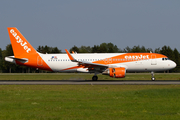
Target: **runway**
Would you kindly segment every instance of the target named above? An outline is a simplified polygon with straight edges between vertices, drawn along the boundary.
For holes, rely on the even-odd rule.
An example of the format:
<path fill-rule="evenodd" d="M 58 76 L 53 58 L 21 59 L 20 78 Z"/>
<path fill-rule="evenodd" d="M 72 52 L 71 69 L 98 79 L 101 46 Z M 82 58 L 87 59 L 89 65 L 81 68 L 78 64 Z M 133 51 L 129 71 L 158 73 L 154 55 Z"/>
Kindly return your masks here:
<path fill-rule="evenodd" d="M 145 80 L 125 80 L 127 81 L 123 80 L 100 80 L 96 81 L 86 80 L 0 80 L 0 85 L 178 85 L 180 84 L 180 80 L 161 80 L 157 81 Z"/>

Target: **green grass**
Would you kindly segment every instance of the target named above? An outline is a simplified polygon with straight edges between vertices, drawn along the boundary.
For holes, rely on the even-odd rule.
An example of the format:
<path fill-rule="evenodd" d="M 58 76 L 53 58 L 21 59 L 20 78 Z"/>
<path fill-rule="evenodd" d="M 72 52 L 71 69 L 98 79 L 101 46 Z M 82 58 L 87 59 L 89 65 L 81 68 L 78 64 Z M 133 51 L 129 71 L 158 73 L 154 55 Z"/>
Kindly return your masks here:
<path fill-rule="evenodd" d="M 75 73 L 1 73 L 0 76 L 0 80 L 92 80 L 92 76 L 95 74 L 91 74 Z M 151 80 L 151 74 L 149 73 L 127 73 L 125 78 L 114 78 L 107 76 L 109 75 L 104 75 L 98 74 L 98 79 L 101 80 Z M 156 80 L 180 80 L 180 73 L 155 73 Z"/>
<path fill-rule="evenodd" d="M 180 85 L 0 85 L 0 119 L 5 120 L 11 119 L 16 120 L 21 120 L 19 119 L 28 120 L 72 120 L 70 119 L 77 120 L 118 120 L 116 119 L 125 120 L 140 120 L 138 119 L 147 120 L 179 120 L 180 116 Z"/>

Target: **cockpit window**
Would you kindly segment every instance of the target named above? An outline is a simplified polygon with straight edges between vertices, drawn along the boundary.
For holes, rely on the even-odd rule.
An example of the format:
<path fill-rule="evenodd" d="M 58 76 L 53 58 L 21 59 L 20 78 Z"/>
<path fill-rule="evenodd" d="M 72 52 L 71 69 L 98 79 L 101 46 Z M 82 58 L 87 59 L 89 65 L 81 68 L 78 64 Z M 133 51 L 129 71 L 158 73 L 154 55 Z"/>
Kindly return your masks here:
<path fill-rule="evenodd" d="M 168 58 L 162 58 L 163 62 L 165 60 L 171 60 Z"/>

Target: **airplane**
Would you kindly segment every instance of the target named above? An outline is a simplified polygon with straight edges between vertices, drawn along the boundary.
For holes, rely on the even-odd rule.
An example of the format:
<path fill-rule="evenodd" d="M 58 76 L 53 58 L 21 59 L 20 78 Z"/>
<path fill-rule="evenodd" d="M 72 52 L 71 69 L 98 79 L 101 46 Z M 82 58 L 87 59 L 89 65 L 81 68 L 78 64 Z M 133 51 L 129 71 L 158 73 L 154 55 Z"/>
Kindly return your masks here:
<path fill-rule="evenodd" d="M 7 27 L 8 31 L 13 50 L 14 56 L 9 56 L 5 57 L 5 60 L 16 64 L 35 68 L 45 70 L 57 72 L 77 72 L 90 73 L 94 73 L 92 80 L 96 81 L 98 78 L 97 74 L 109 75 L 110 77 L 117 78 L 123 78 L 126 76 L 126 72 L 151 72 L 152 78 L 151 76 L 151 80 L 155 81 L 154 72 L 159 71 L 163 71 L 172 69 L 176 67 L 176 63 L 168 58 L 167 56 L 161 54 L 153 53 L 98 53 L 88 53 L 84 54 L 76 53 L 72 54 L 66 49 L 65 48 L 66 54 L 63 53 L 59 54 L 43 54 L 36 51 L 26 39 L 19 31 L 17 28 L 13 27 Z"/>

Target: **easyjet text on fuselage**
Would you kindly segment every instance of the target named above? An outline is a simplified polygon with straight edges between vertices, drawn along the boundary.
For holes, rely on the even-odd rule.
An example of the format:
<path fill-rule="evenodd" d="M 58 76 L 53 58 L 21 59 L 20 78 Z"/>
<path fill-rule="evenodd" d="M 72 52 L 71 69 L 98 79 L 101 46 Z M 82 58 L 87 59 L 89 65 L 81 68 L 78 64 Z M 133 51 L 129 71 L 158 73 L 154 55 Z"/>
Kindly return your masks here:
<path fill-rule="evenodd" d="M 127 55 L 126 54 L 125 59 L 149 59 L 149 55 Z"/>

